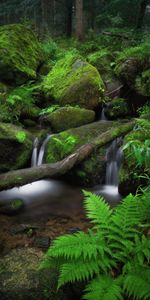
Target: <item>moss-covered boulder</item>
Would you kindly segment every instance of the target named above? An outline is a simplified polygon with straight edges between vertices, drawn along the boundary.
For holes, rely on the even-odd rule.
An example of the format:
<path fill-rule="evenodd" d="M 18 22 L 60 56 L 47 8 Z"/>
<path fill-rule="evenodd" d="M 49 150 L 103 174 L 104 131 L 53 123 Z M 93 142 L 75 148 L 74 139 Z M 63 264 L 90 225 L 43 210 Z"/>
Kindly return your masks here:
<path fill-rule="evenodd" d="M 113 120 L 111 119 L 123 118 L 131 114 L 128 104 L 127 100 L 122 98 L 116 98 L 111 101 L 112 102 L 107 103 L 107 106 L 105 108 L 105 114 L 108 119 Z"/>
<path fill-rule="evenodd" d="M 25 130 L 20 127 L 15 126 L 11 124 L 4 123 L 0 123 L 0 172 L 3 172 L 13 170 L 20 168 L 25 167 L 30 161 L 32 150 L 32 135 Z"/>
<path fill-rule="evenodd" d="M 19 84 L 24 82 L 28 79 L 32 79 L 36 78 L 36 72 L 38 67 L 43 60 L 43 56 L 41 48 L 39 43 L 33 32 L 27 28 L 22 25 L 18 24 L 12 24 L 10 25 L 0 26 L 0 75 L 1 79 L 11 83 L 15 83 Z"/>
<path fill-rule="evenodd" d="M 100 135 L 113 127 L 118 130 L 118 126 L 120 126 L 121 122 L 113 122 L 96 122 L 76 128 L 65 131 L 58 134 L 54 134 L 48 142 L 45 157 L 45 162 L 49 163 L 58 161 L 62 159 L 72 153 L 81 146 L 92 141 L 92 139 Z M 67 177 L 67 179 L 87 185 L 91 185 L 100 183 L 104 183 L 105 176 L 106 156 L 106 150 L 109 145 L 107 144 L 102 147 L 96 147 L 96 149 L 89 157 L 89 158 L 84 161 L 70 171 Z"/>
<path fill-rule="evenodd" d="M 50 124 L 50 125 L 54 132 L 59 132 L 67 129 L 76 127 L 93 122 L 95 118 L 95 112 L 91 110 L 83 109 L 75 107 L 64 107 L 59 109 L 45 116 L 43 120 L 44 122 L 45 123 Z"/>
<path fill-rule="evenodd" d="M 102 80 L 96 68 L 91 65 L 83 60 L 78 54 L 74 54 L 71 52 L 66 55 L 63 59 L 59 60 L 53 68 L 51 72 L 46 76 L 43 82 L 43 90 L 45 94 L 49 99 L 53 99 L 62 106 L 67 105 L 65 104 L 78 105 L 82 107 L 90 109 L 95 109 L 101 101 L 103 96 L 104 90 L 104 85 Z"/>
<path fill-rule="evenodd" d="M 122 52 L 119 56 L 116 62 L 116 66 L 115 70 L 116 74 L 120 77 L 123 82 L 125 83 L 133 90 L 138 94 L 142 96 L 146 96 L 146 97 L 150 95 L 150 50 L 149 45 L 148 43 L 144 43 L 139 46 L 130 48 L 129 48 Z"/>

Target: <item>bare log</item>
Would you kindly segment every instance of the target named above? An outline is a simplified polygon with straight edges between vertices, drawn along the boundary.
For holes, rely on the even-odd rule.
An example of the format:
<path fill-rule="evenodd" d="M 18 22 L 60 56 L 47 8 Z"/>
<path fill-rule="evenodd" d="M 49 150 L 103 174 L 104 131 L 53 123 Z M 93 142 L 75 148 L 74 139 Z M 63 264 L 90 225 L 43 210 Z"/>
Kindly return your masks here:
<path fill-rule="evenodd" d="M 130 121 L 132 122 L 125 123 L 118 127 L 110 129 L 104 133 L 100 135 L 94 139 L 89 143 L 82 146 L 76 150 L 76 152 L 70 155 L 64 159 L 55 163 L 41 165 L 41 166 L 23 169 L 11 171 L 0 175 L 0 190 L 2 190 L 14 187 L 20 186 L 39 180 L 47 178 L 56 178 L 66 173 L 71 169 L 89 156 L 95 149 L 100 147 L 110 142 L 116 138 L 132 130 L 135 123 L 135 121 Z"/>

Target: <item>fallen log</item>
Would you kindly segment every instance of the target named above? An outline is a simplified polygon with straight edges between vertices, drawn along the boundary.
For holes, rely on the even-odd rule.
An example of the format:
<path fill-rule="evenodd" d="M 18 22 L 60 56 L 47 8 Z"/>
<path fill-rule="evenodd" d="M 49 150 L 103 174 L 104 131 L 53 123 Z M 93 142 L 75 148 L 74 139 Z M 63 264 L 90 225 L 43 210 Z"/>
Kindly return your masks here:
<path fill-rule="evenodd" d="M 55 163 L 48 164 L 44 164 L 40 166 L 29 168 L 16 170 L 5 173 L 0 175 L 0 190 L 9 189 L 9 188 L 21 186 L 38 180 L 49 178 L 56 178 L 61 176 L 66 173 L 71 169 L 89 156 L 95 149 L 104 145 L 110 142 L 116 138 L 127 133 L 132 130 L 135 124 L 134 120 L 123 124 L 119 127 L 114 127 L 108 130 L 102 134 L 98 136 L 89 143 L 82 146 L 76 150 L 76 152 L 70 155 L 64 159 Z"/>

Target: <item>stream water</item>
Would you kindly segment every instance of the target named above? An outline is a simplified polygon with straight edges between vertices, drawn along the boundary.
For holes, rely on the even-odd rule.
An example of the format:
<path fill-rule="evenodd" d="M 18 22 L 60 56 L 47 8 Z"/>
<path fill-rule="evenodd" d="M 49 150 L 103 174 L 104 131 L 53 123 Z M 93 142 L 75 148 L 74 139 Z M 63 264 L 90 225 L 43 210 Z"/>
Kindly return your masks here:
<path fill-rule="evenodd" d="M 19 188 L 15 188 L 5 191 L 0 192 L 0 203 L 5 201 L 8 202 L 13 199 L 22 199 L 25 204 L 25 209 L 19 214 L 30 219 L 38 217 L 45 217 L 52 214 L 59 216 L 60 215 L 68 215 L 78 211 L 82 210 L 83 196 L 81 191 L 82 187 L 73 186 L 69 185 L 62 181 L 58 180 L 42 180 L 25 185 Z M 120 195 L 118 192 L 118 173 L 121 162 L 121 148 L 120 150 L 121 139 L 115 139 L 108 148 L 106 154 L 106 176 L 105 185 L 98 185 L 94 187 L 86 190 L 89 190 L 103 196 L 110 204 L 111 206 L 115 206 L 120 200 Z M 51 136 L 49 134 L 43 142 L 39 150 L 39 142 L 37 138 L 34 140 L 33 147 L 33 151 L 31 161 L 31 166 L 41 165 L 43 161 L 44 154 L 47 143 Z"/>

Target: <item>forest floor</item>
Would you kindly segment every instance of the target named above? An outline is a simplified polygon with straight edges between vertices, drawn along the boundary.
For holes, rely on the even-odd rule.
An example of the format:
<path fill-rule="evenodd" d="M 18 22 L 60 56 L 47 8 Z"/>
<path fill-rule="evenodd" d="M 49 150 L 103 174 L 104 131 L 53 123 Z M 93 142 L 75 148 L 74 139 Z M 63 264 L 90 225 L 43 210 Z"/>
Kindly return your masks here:
<path fill-rule="evenodd" d="M 64 234 L 69 233 L 73 233 L 79 230 L 83 230 L 86 231 L 89 227 L 89 223 L 86 218 L 83 211 L 77 211 L 72 215 L 68 216 L 60 215 L 53 215 L 46 219 L 40 218 L 42 219 L 34 220 L 33 218 L 32 222 L 27 222 L 22 219 L 20 220 L 18 219 L 18 215 L 14 216 L 10 216 L 2 215 L 0 217 L 0 256 L 7 254 L 13 249 L 19 248 L 30 247 L 38 248 L 45 251 L 47 250 L 52 240 L 57 237 Z"/>

